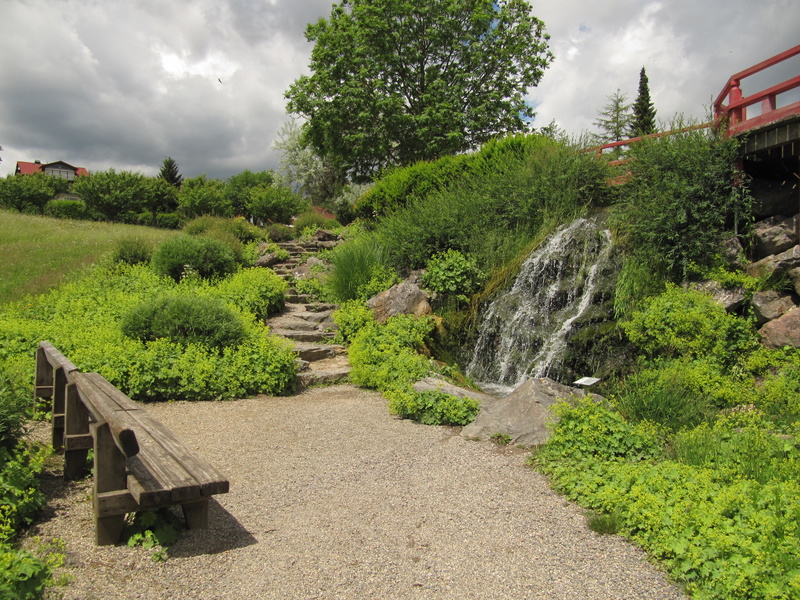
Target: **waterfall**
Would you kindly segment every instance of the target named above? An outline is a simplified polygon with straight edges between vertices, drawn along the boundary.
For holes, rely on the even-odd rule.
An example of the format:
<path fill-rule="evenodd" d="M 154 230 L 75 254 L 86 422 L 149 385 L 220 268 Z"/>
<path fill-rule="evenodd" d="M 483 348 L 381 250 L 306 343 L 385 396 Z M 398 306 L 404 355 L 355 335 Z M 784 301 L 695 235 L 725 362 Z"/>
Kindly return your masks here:
<path fill-rule="evenodd" d="M 479 319 L 478 337 L 467 372 L 476 382 L 493 391 L 508 391 L 531 377 L 551 377 L 558 380 L 559 370 L 573 325 L 593 303 L 602 267 L 608 261 L 612 248 L 610 232 L 588 218 L 580 218 L 554 232 L 525 262 L 511 288 L 494 299 Z"/>

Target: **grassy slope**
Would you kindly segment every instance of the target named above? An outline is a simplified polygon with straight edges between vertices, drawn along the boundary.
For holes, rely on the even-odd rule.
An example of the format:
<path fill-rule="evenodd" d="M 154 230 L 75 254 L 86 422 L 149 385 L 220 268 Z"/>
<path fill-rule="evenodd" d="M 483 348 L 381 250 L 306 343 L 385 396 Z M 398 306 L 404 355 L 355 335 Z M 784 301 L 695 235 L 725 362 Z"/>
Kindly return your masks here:
<path fill-rule="evenodd" d="M 44 293 L 61 283 L 72 273 L 97 262 L 112 251 L 119 240 L 137 237 L 154 243 L 175 235 L 175 231 L 129 225 L 54 219 L 16 213 L 0 210 L 0 304 L 21 299 L 27 295 Z"/>

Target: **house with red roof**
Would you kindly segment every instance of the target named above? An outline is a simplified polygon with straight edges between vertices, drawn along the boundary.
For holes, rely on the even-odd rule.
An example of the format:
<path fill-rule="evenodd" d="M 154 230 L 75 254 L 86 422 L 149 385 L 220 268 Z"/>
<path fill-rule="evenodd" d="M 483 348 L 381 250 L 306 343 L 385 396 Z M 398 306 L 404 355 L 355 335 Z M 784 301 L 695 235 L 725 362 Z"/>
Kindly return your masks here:
<path fill-rule="evenodd" d="M 51 176 L 63 178 L 72 181 L 78 176 L 84 176 L 88 175 L 88 171 L 82 167 L 76 167 L 62 161 L 58 161 L 44 164 L 37 160 L 33 162 L 28 162 L 18 161 L 16 164 L 15 174 L 21 174 L 26 175 L 41 172 Z"/>

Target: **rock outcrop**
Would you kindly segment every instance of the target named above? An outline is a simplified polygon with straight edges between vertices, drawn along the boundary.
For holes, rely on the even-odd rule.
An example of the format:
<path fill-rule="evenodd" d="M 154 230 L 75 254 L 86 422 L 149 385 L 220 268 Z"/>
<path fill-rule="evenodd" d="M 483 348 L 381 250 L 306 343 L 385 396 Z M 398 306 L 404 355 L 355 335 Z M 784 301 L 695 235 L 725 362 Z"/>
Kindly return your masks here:
<path fill-rule="evenodd" d="M 407 314 L 421 316 L 432 314 L 432 309 L 429 303 L 427 294 L 416 285 L 408 281 L 404 281 L 368 300 L 367 305 L 373 312 L 377 322 L 383 323 L 391 317 L 401 314 Z"/>
<path fill-rule="evenodd" d="M 506 397 L 484 402 L 476 420 L 462 429 L 461 435 L 466 438 L 486 440 L 495 434 L 504 434 L 510 437 L 511 444 L 527 446 L 540 445 L 546 443 L 550 436 L 549 426 L 556 422 L 556 418 L 550 410 L 552 406 L 565 399 L 586 395 L 585 390 L 560 384 L 548 378 L 531 378 L 518 387 Z M 602 397 L 592 394 L 591 396 L 599 401 Z"/>

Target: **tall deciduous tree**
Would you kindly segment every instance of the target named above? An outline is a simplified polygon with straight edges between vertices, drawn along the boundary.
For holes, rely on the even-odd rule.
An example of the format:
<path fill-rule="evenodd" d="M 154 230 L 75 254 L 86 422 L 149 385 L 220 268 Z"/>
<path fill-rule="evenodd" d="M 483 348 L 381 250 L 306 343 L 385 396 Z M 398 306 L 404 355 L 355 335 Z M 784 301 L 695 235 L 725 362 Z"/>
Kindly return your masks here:
<path fill-rule="evenodd" d="M 650 98 L 649 83 L 644 66 L 641 68 L 640 74 L 637 98 L 633 106 L 633 120 L 631 126 L 631 132 L 632 136 L 643 136 L 656 132 L 656 124 L 655 119 L 656 111 L 653 103 Z"/>
<path fill-rule="evenodd" d="M 473 148 L 500 133 L 524 131 L 534 112 L 524 99 L 528 89 L 538 84 L 551 59 L 543 23 L 533 15 L 531 5 L 523 0 L 345 0 L 333 7 L 330 17 L 309 25 L 305 37 L 315 44 L 311 58 L 311 75 L 297 79 L 286 93 L 288 111 L 305 117 L 304 141 L 357 181 L 369 179 L 376 171 L 393 164 L 405 165 Z"/>
<path fill-rule="evenodd" d="M 594 134 L 593 138 L 596 143 L 601 144 L 618 141 L 628 138 L 632 122 L 631 105 L 627 100 L 627 96 L 618 89 L 608 97 L 608 102 L 599 114 L 598 118 L 592 124 L 600 129 L 600 133 Z"/>

